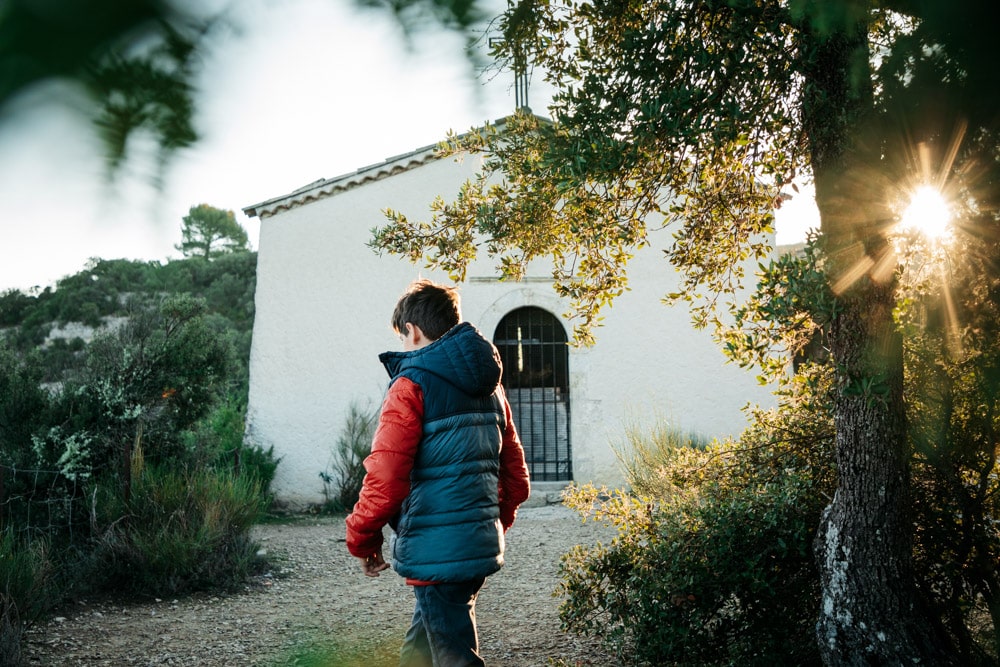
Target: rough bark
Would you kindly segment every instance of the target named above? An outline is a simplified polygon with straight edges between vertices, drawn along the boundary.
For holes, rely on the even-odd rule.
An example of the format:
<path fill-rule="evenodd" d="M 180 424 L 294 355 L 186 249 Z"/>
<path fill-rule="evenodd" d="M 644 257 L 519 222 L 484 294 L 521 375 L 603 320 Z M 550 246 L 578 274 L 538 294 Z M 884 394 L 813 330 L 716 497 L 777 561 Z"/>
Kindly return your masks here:
<path fill-rule="evenodd" d="M 902 394 L 901 343 L 892 323 L 893 285 L 868 284 L 857 288 L 831 330 L 831 351 L 839 367 L 841 388 L 835 407 L 836 445 L 839 485 L 831 504 L 826 508 L 816 542 L 816 555 L 822 579 L 822 603 L 817 631 L 821 654 L 826 665 L 945 665 L 953 662 L 948 655 L 947 644 L 919 598 L 912 567 L 912 523 L 910 518 L 909 473 Z"/>

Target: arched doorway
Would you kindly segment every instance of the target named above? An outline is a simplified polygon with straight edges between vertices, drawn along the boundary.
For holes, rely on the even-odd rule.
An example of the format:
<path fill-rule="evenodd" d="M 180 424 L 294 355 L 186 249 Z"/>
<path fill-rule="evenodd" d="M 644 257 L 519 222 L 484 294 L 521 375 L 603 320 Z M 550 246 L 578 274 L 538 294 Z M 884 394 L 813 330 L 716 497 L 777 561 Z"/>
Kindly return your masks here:
<path fill-rule="evenodd" d="M 567 335 L 556 317 L 541 308 L 530 306 L 510 311 L 499 323 L 494 334 L 494 341 L 503 361 L 503 382 L 523 445 L 532 481 L 568 481 L 572 479 L 572 464 L 569 423 L 570 409 Z"/>

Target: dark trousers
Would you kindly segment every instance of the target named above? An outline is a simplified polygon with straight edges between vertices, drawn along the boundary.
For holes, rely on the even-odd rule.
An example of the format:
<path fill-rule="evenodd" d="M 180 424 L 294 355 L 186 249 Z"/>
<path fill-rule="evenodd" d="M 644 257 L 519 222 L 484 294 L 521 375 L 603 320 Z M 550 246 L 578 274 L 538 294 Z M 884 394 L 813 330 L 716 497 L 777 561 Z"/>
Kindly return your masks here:
<path fill-rule="evenodd" d="M 478 653 L 478 641 L 475 612 L 476 598 L 486 579 L 481 578 L 465 582 L 445 583 L 413 587 L 416 602 L 411 627 L 406 634 L 400 657 L 400 667 L 458 667 L 481 666 L 485 664 Z"/>

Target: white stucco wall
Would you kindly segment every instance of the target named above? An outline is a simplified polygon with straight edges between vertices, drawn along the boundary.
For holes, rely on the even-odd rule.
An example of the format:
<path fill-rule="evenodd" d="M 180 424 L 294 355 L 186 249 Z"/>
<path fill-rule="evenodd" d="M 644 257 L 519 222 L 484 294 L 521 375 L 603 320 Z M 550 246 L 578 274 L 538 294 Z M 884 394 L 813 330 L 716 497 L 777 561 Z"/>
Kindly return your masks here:
<path fill-rule="evenodd" d="M 472 158 L 460 164 L 440 159 L 261 219 L 255 319 L 250 365 L 248 437 L 282 457 L 273 487 L 279 500 L 299 506 L 323 501 L 321 473 L 326 467 L 352 401 L 377 408 L 389 379 L 376 356 L 400 345 L 387 323 L 399 294 L 418 276 L 447 282 L 447 278 L 392 256 L 379 257 L 366 246 L 372 228 L 385 224 L 381 210 L 389 206 L 415 219 L 424 218 L 435 195 L 451 198 L 479 164 Z M 615 484 L 622 481 L 610 443 L 623 443 L 625 427 L 666 417 L 682 428 L 713 436 L 736 435 L 747 425 L 741 408 L 749 402 L 773 405 L 773 396 L 757 384 L 753 374 L 728 364 L 708 332 L 693 330 L 686 307 L 669 308 L 660 303 L 663 295 L 673 290 L 678 279 L 660 252 L 670 241 L 665 233 L 634 259 L 630 272 L 631 289 L 608 310 L 594 348 L 570 348 L 571 439 L 575 480 Z M 503 316 L 519 306 L 539 306 L 560 317 L 570 337 L 573 324 L 562 316 L 569 307 L 552 290 L 547 267 L 539 263 L 522 283 L 499 283 L 489 258 L 478 259 L 461 288 L 464 317 L 491 338 Z"/>

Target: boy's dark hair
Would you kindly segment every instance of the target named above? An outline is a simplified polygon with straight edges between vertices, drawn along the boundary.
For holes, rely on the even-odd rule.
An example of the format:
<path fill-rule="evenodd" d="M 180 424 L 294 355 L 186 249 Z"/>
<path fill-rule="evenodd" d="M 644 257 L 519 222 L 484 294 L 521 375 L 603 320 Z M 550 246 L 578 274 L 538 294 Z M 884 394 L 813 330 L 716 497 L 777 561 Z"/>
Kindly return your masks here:
<path fill-rule="evenodd" d="M 411 283 L 406 292 L 402 295 L 397 303 L 392 316 L 391 325 L 398 335 L 405 332 L 405 324 L 409 322 L 417 326 L 429 340 L 437 340 L 461 320 L 460 299 L 457 288 L 438 284 L 426 279 L 419 279 Z"/>

